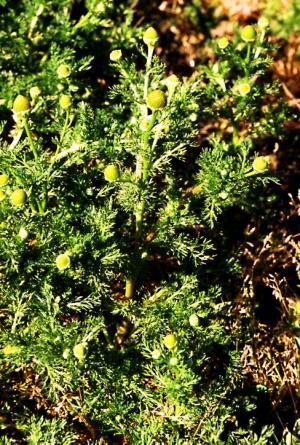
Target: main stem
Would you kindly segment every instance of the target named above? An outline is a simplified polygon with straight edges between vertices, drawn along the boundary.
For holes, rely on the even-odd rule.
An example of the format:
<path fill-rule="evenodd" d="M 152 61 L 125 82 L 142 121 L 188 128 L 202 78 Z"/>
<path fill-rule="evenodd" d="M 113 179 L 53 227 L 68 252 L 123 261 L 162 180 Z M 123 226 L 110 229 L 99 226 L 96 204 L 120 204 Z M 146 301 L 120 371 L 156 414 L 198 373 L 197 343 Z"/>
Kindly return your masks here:
<path fill-rule="evenodd" d="M 141 184 L 142 186 L 147 182 L 150 164 L 150 148 L 149 143 L 150 133 L 155 121 L 156 113 L 153 112 L 146 131 L 143 136 L 143 153 L 137 155 L 136 164 L 136 182 Z M 138 255 L 139 249 L 138 244 L 142 234 L 143 224 L 143 220 L 145 205 L 145 201 L 143 197 L 140 197 L 135 215 L 135 229 L 136 251 L 136 255 Z M 148 46 L 148 52 L 146 66 L 146 72 L 144 82 L 144 99 L 147 104 L 149 80 L 154 47 Z M 132 298 L 134 291 L 134 286 L 135 278 L 131 276 L 126 278 L 125 298 Z M 146 109 L 144 118 L 148 120 L 148 107 Z"/>
<path fill-rule="evenodd" d="M 142 186 L 147 182 L 148 178 L 149 171 L 151 159 L 150 156 L 150 149 L 149 140 L 151 131 L 155 122 L 156 114 L 154 110 L 149 121 L 147 130 L 143 136 L 143 155 L 139 159 L 142 167 L 140 172 L 140 176 L 135 178 L 137 181 L 141 181 Z M 144 210 L 145 206 L 145 202 L 143 197 L 141 197 L 138 206 L 136 213 L 136 241 L 138 241 L 142 234 L 143 218 Z"/>

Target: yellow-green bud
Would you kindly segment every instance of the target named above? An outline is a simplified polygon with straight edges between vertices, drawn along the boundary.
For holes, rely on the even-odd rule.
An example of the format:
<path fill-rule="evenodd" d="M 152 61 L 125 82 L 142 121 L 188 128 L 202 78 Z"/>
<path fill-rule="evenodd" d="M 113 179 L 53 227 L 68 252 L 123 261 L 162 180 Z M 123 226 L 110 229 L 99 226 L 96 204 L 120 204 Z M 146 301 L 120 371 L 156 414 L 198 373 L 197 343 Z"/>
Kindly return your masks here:
<path fill-rule="evenodd" d="M 128 322 L 125 320 L 123 320 L 121 324 L 118 326 L 117 330 L 117 334 L 119 335 L 123 335 L 127 334 L 128 330 L 128 326 L 129 326 Z"/>
<path fill-rule="evenodd" d="M 119 48 L 118 50 L 113 50 L 110 54 L 110 59 L 112 62 L 116 62 L 120 60 L 122 57 L 122 52 Z"/>
<path fill-rule="evenodd" d="M 57 69 L 57 74 L 59 79 L 65 78 L 69 77 L 71 73 L 71 69 L 69 65 L 65 64 L 61 64 Z"/>
<path fill-rule="evenodd" d="M 225 37 L 223 37 L 217 40 L 219 41 L 217 43 L 219 48 L 221 49 L 225 49 L 229 44 L 229 42 L 227 38 Z"/>
<path fill-rule="evenodd" d="M 153 27 L 149 27 L 144 33 L 143 38 L 144 43 L 148 46 L 154 48 L 156 45 L 159 39 L 158 33 L 157 32 Z"/>
<path fill-rule="evenodd" d="M 70 107 L 72 104 L 72 99 L 70 95 L 68 95 L 62 94 L 59 101 L 60 106 L 62 109 L 66 109 Z"/>
<path fill-rule="evenodd" d="M 156 349 L 152 351 L 151 355 L 154 360 L 155 360 L 159 359 L 161 355 L 161 351 L 158 349 Z"/>
<path fill-rule="evenodd" d="M 237 51 L 241 51 L 245 48 L 246 44 L 244 42 L 240 42 L 236 47 Z"/>
<path fill-rule="evenodd" d="M 220 193 L 219 192 L 219 196 L 222 200 L 226 200 L 228 197 L 228 193 L 224 191 Z"/>
<path fill-rule="evenodd" d="M 56 264 L 57 268 L 61 271 L 64 270 L 70 266 L 71 261 L 69 255 L 68 256 L 65 252 L 64 254 L 61 254 L 56 257 Z"/>
<path fill-rule="evenodd" d="M 163 125 L 163 130 L 165 134 L 169 134 L 170 130 L 170 125 L 167 123 L 165 123 L 164 127 Z"/>
<path fill-rule="evenodd" d="M 0 191 L 0 202 L 1 202 L 5 199 L 6 195 L 1 189 Z"/>
<path fill-rule="evenodd" d="M 193 327 L 197 327 L 199 324 L 199 316 L 198 318 L 197 314 L 192 314 L 189 318 L 189 324 Z"/>
<path fill-rule="evenodd" d="M 264 30 L 269 27 L 269 20 L 267 18 L 263 17 L 262 17 L 258 20 L 257 24 L 260 29 Z"/>
<path fill-rule="evenodd" d="M 164 338 L 163 340 L 164 344 L 165 345 L 167 349 L 171 349 L 175 348 L 176 344 L 177 344 L 177 340 L 174 334 L 167 334 Z"/>
<path fill-rule="evenodd" d="M 62 355 L 65 360 L 67 360 L 69 358 L 70 354 L 70 352 L 71 352 L 69 348 L 66 348 L 63 352 L 63 354 Z"/>
<path fill-rule="evenodd" d="M 22 95 L 18 95 L 15 99 L 13 103 L 13 108 L 12 108 L 15 113 L 25 113 L 29 111 L 30 109 L 30 103 L 27 97 L 26 97 Z"/>
<path fill-rule="evenodd" d="M 166 78 L 165 82 L 168 87 L 175 88 L 179 83 L 180 82 L 178 77 L 174 74 L 171 75 Z"/>
<path fill-rule="evenodd" d="M 23 228 L 20 228 L 19 232 L 19 236 L 22 240 L 26 240 L 28 237 L 28 232 L 25 228 L 21 227 Z"/>
<path fill-rule="evenodd" d="M 248 25 L 244 27 L 241 32 L 241 36 L 242 40 L 248 43 L 255 41 L 256 35 L 255 29 L 253 26 L 249 25 Z"/>
<path fill-rule="evenodd" d="M 105 180 L 109 182 L 113 182 L 119 179 L 120 175 L 120 172 L 118 166 L 115 164 L 110 164 L 106 166 L 104 170 L 104 174 Z"/>
<path fill-rule="evenodd" d="M 35 87 L 30 88 L 30 95 L 32 99 L 36 98 L 37 97 L 41 94 L 41 89 L 37 86 L 33 86 Z"/>
<path fill-rule="evenodd" d="M 86 349 L 86 344 L 82 343 L 78 343 L 80 344 L 76 344 L 73 348 L 73 351 L 74 355 L 77 359 L 81 361 L 82 360 L 85 358 L 87 350 Z"/>
<path fill-rule="evenodd" d="M 237 87 L 237 89 L 240 95 L 244 97 L 245 96 L 251 91 L 251 87 L 249 83 L 245 82 L 244 83 L 240 83 Z"/>
<path fill-rule="evenodd" d="M 261 173 L 267 170 L 268 166 L 268 161 L 265 156 L 260 156 L 256 158 L 255 158 L 252 165 L 254 170 Z"/>
<path fill-rule="evenodd" d="M 300 315 L 300 299 L 297 299 L 296 304 L 295 302 L 294 310 L 296 315 Z"/>
<path fill-rule="evenodd" d="M 150 109 L 157 110 L 163 108 L 166 104 L 166 97 L 165 93 L 161 90 L 155 90 L 148 94 L 147 100 L 147 104 Z"/>
<path fill-rule="evenodd" d="M 13 206 L 17 207 L 23 205 L 25 202 L 27 198 L 26 192 L 22 189 L 18 189 L 14 191 L 13 191 L 11 195 L 10 194 L 10 199 Z"/>
<path fill-rule="evenodd" d="M 151 118 L 149 115 L 148 118 L 143 119 L 140 124 L 140 129 L 143 131 L 149 131 L 150 129 L 150 124 L 149 126 Z"/>
<path fill-rule="evenodd" d="M 170 366 L 176 366 L 178 364 L 178 360 L 177 357 L 172 357 L 169 361 Z"/>
<path fill-rule="evenodd" d="M 212 67 L 212 72 L 215 74 L 219 73 L 219 65 L 217 61 Z"/>
<path fill-rule="evenodd" d="M 97 13 L 101 13 L 105 12 L 105 9 L 106 7 L 103 1 L 99 2 L 96 6 L 96 9 Z"/>
<path fill-rule="evenodd" d="M 0 187 L 6 186 L 9 180 L 9 176 L 5 174 L 1 174 L 0 177 Z"/>
<path fill-rule="evenodd" d="M 193 195 L 197 195 L 198 194 L 202 191 L 203 187 L 203 185 L 201 184 L 196 185 L 195 187 L 193 187 L 191 191 Z"/>
<path fill-rule="evenodd" d="M 20 352 L 21 348 L 22 347 L 10 345 L 7 345 L 2 348 L 2 353 L 6 356 L 12 355 Z"/>
<path fill-rule="evenodd" d="M 180 82 L 178 77 L 174 74 L 166 78 L 165 83 L 168 89 L 169 96 L 172 96 L 174 93 L 176 88 L 179 83 Z"/>

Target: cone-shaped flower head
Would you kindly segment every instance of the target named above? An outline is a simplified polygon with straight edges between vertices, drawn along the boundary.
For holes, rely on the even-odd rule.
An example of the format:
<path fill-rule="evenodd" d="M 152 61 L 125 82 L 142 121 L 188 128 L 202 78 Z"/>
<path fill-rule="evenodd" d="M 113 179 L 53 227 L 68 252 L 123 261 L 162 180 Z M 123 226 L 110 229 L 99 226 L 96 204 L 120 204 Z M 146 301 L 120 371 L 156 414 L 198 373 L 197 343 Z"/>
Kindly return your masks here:
<path fill-rule="evenodd" d="M 9 176 L 6 174 L 0 174 L 0 187 L 2 187 L 6 186 L 9 180 Z"/>
<path fill-rule="evenodd" d="M 112 62 L 116 62 L 120 60 L 122 57 L 122 51 L 120 49 L 116 49 L 111 52 L 109 57 Z"/>
<path fill-rule="evenodd" d="M 15 99 L 13 103 L 13 107 L 12 108 L 15 113 L 25 113 L 29 111 L 30 109 L 30 102 L 28 98 L 22 95 L 18 95 Z"/>
<path fill-rule="evenodd" d="M 147 104 L 149 108 L 153 110 L 157 110 L 163 108 L 166 104 L 166 97 L 165 93 L 161 90 L 154 90 L 148 94 L 147 100 Z"/>
<path fill-rule="evenodd" d="M 143 38 L 144 43 L 148 46 L 154 48 L 156 45 L 159 39 L 158 33 L 157 32 L 153 27 L 149 27 L 144 33 Z"/>
<path fill-rule="evenodd" d="M 56 257 L 56 264 L 57 268 L 61 271 L 64 270 L 70 266 L 71 261 L 69 255 L 68 256 L 65 252 L 64 254 L 61 254 Z"/>
<path fill-rule="evenodd" d="M 66 109 L 70 107 L 72 104 L 72 99 L 70 95 L 68 95 L 62 94 L 59 101 L 60 106 L 62 109 Z"/>
<path fill-rule="evenodd" d="M 109 182 L 113 182 L 119 179 L 120 175 L 119 167 L 115 164 L 110 164 L 106 166 L 104 170 L 104 174 L 105 180 Z"/>
<path fill-rule="evenodd" d="M 267 159 L 263 156 L 258 156 L 260 157 L 256 157 L 253 162 L 253 169 L 256 171 L 261 173 L 267 170 L 268 168 L 268 163 Z"/>
<path fill-rule="evenodd" d="M 18 207 L 24 204 L 27 198 L 26 192 L 22 189 L 17 189 L 13 191 L 10 197 L 11 202 L 13 206 Z"/>
<path fill-rule="evenodd" d="M 60 79 L 69 77 L 71 73 L 71 69 L 69 65 L 65 64 L 61 64 L 57 69 L 57 74 L 59 78 Z"/>
<path fill-rule="evenodd" d="M 227 38 L 225 37 L 223 37 L 219 39 L 217 43 L 219 48 L 221 49 L 225 49 L 229 44 L 229 42 Z"/>
<path fill-rule="evenodd" d="M 84 343 L 77 343 L 73 348 L 73 352 L 75 357 L 79 360 L 84 360 L 87 351 L 86 346 Z"/>
<path fill-rule="evenodd" d="M 248 43 L 255 41 L 256 36 L 256 32 L 254 27 L 252 25 L 248 25 L 244 27 L 241 32 L 241 36 L 242 40 Z"/>
<path fill-rule="evenodd" d="M 167 349 L 171 349 L 175 348 L 176 344 L 177 344 L 177 340 L 174 334 L 167 334 L 164 338 L 163 340 L 164 344 L 165 345 Z"/>

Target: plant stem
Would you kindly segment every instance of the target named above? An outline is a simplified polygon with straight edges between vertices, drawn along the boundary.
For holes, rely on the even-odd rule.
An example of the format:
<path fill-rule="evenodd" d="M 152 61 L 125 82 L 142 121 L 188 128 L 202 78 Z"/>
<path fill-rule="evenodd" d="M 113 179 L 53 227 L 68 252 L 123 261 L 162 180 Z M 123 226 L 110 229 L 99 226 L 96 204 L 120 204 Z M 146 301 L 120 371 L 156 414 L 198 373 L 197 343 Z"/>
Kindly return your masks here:
<path fill-rule="evenodd" d="M 44 195 L 42 203 L 41 208 L 43 212 L 44 213 L 47 206 L 48 198 L 48 189 L 47 185 L 45 185 L 44 190 Z M 47 179 L 47 184 L 48 182 L 48 177 Z"/>
<path fill-rule="evenodd" d="M 30 130 L 28 125 L 27 118 L 24 118 L 24 126 L 27 136 L 30 147 L 34 156 L 36 163 L 38 160 L 38 155 L 36 150 L 35 147 L 31 134 Z"/>
<path fill-rule="evenodd" d="M 150 163 L 149 156 L 149 143 L 150 133 L 152 129 L 155 122 L 156 117 L 156 113 L 153 112 L 149 121 L 147 131 L 143 135 L 143 154 L 138 154 L 137 158 L 136 169 L 136 182 L 142 181 L 143 184 L 148 177 L 148 172 Z M 136 220 L 136 240 L 140 237 L 142 230 L 143 216 L 145 204 L 143 198 L 141 198 L 138 204 L 137 212 L 135 216 Z M 152 47 L 148 47 L 148 53 L 146 65 L 146 72 L 144 82 L 144 98 L 147 102 L 149 79 L 150 71 L 154 48 Z M 146 114 L 145 118 L 148 119 L 148 109 L 146 106 Z"/>
<path fill-rule="evenodd" d="M 250 61 L 251 49 L 251 44 L 248 44 L 247 47 L 246 63 L 248 65 Z"/>
<path fill-rule="evenodd" d="M 152 60 L 154 49 L 154 47 L 152 47 L 148 46 L 148 52 L 146 66 L 146 71 L 144 85 L 144 98 L 146 102 L 148 94 L 148 89 L 149 81 L 150 71 Z"/>
<path fill-rule="evenodd" d="M 137 154 L 136 163 L 136 183 L 143 185 L 147 182 L 150 165 L 150 149 L 149 142 L 150 134 L 155 122 L 156 117 L 156 113 L 153 112 L 149 121 L 147 131 L 144 132 L 142 139 L 142 153 Z M 136 247 L 135 252 L 138 257 L 139 249 L 138 243 L 142 234 L 143 222 L 143 218 L 145 206 L 145 201 L 143 197 L 140 197 L 135 214 L 135 231 Z M 146 64 L 146 71 L 144 81 L 144 99 L 147 104 L 148 89 L 149 87 L 149 80 L 154 47 L 148 46 L 148 52 Z M 126 277 L 125 294 L 125 298 L 132 298 L 134 291 L 134 285 L 135 279 L 132 277 Z M 148 109 L 146 105 L 144 118 L 148 120 Z"/>
<path fill-rule="evenodd" d="M 45 200 L 44 199 L 42 203 L 37 199 L 36 198 L 36 203 L 38 207 L 38 210 L 40 215 L 44 215 L 45 206 L 44 203 Z"/>
<path fill-rule="evenodd" d="M 257 59 L 259 57 L 262 47 L 263 46 L 259 46 L 260 47 L 257 47 L 255 52 L 254 59 Z M 262 31 L 260 38 L 260 44 L 263 45 L 262 44 L 264 40 L 265 35 L 265 31 Z"/>
<path fill-rule="evenodd" d="M 235 147 L 238 146 L 239 142 L 239 138 L 237 126 L 236 126 L 234 122 L 233 125 L 233 129 L 232 140 L 233 144 Z"/>
<path fill-rule="evenodd" d="M 70 113 L 68 108 L 66 111 L 66 115 L 63 128 L 60 138 L 60 143 L 62 143 L 64 138 L 65 134 L 69 121 L 69 117 Z M 59 148 L 59 145 L 58 146 Z"/>
<path fill-rule="evenodd" d="M 59 144 L 58 144 L 54 155 L 52 158 L 50 165 L 50 172 L 52 168 L 52 167 L 55 162 L 60 151 L 61 145 L 63 141 L 69 122 L 69 119 L 70 113 L 68 108 L 66 111 L 65 121 L 64 119 L 64 125 L 60 136 L 60 140 Z"/>
<path fill-rule="evenodd" d="M 143 221 L 143 217 L 145 205 L 145 203 L 143 199 L 138 203 L 138 206 L 135 217 L 136 219 L 136 238 L 137 240 L 140 238 L 142 231 Z"/>
<path fill-rule="evenodd" d="M 61 133 L 60 138 L 59 144 L 58 144 L 54 155 L 51 160 L 50 165 L 48 170 L 46 184 L 44 188 L 44 197 L 41 206 L 41 210 L 44 214 L 44 212 L 47 206 L 48 196 L 48 187 L 50 176 L 53 166 L 57 159 L 58 154 L 59 154 L 62 143 L 69 123 L 69 119 L 70 115 L 69 109 L 67 109 L 63 128 Z"/>
<path fill-rule="evenodd" d="M 247 52 L 245 62 L 245 74 L 248 78 L 249 72 L 249 66 L 251 54 L 251 45 L 249 42 L 247 45 Z"/>
<path fill-rule="evenodd" d="M 144 154 L 140 156 L 139 161 L 141 165 L 140 177 L 137 177 L 137 181 L 141 180 L 143 186 L 147 182 L 148 178 L 149 170 L 151 162 L 151 156 L 149 142 L 150 134 L 155 122 L 156 116 L 155 110 L 152 114 L 149 122 L 147 131 L 143 134 L 143 150 Z M 140 238 L 142 232 L 143 220 L 143 216 L 144 212 L 145 204 L 144 198 L 141 198 L 138 204 L 136 215 L 136 241 Z"/>
<path fill-rule="evenodd" d="M 132 277 L 126 279 L 125 296 L 125 298 L 129 299 L 132 298 L 134 291 L 134 281 Z"/>
<path fill-rule="evenodd" d="M 251 170 L 251 171 L 245 174 L 244 176 L 247 177 L 255 175 L 259 175 L 257 174 L 261 173 L 254 170 Z"/>
<path fill-rule="evenodd" d="M 26 132 L 30 147 L 34 156 L 35 162 L 37 163 L 39 159 L 38 156 L 32 137 L 31 132 L 29 128 L 27 119 L 25 116 L 24 121 L 24 127 Z M 39 214 L 42 215 L 44 214 L 44 205 L 37 199 L 36 198 L 36 203 L 38 207 Z"/>
<path fill-rule="evenodd" d="M 33 213 L 36 213 L 36 210 L 32 202 L 29 203 L 31 209 Z"/>

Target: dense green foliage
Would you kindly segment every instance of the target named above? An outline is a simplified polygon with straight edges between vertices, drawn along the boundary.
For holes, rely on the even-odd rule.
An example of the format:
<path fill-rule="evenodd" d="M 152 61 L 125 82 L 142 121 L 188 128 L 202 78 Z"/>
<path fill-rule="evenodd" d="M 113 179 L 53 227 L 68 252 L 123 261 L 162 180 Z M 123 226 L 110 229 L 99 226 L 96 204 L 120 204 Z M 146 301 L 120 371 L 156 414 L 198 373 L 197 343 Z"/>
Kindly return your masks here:
<path fill-rule="evenodd" d="M 246 326 L 232 323 L 233 299 L 226 281 L 238 276 L 239 252 L 229 256 L 225 227 L 230 214 L 239 208 L 250 213 L 257 195 L 273 177 L 268 171 L 268 157 L 258 158 L 257 139 L 280 133 L 285 116 L 285 106 L 273 107 L 271 99 L 278 91 L 278 86 L 268 81 L 270 47 L 265 38 L 266 29 L 254 25 L 252 41 L 246 42 L 238 29 L 232 42 L 215 42 L 216 63 L 199 68 L 191 79 L 167 75 L 167 68 L 155 54 L 156 41 L 143 43 L 143 29 L 130 29 L 131 11 L 124 5 L 114 9 L 113 2 L 87 1 L 83 15 L 77 17 L 73 2 L 66 1 L 22 2 L 12 8 L 9 2 L 2 2 L 0 43 L 2 50 L 0 56 L 1 125 L 0 176 L 0 248 L 1 382 L 4 388 L 1 417 L 4 434 L 1 443 L 19 440 L 32 444 L 75 444 L 83 428 L 89 433 L 90 443 L 100 443 L 101 436 L 110 444 L 115 437 L 126 437 L 130 444 L 277 444 L 272 426 L 257 424 L 256 413 L 261 388 L 253 386 L 249 392 L 241 370 L 240 354 L 249 333 Z M 215 133 L 199 144 L 196 136 L 210 119 L 222 120 L 226 131 Z M 104 96 L 95 78 L 110 73 L 112 86 Z M 241 122 L 247 130 L 240 134 Z"/>

